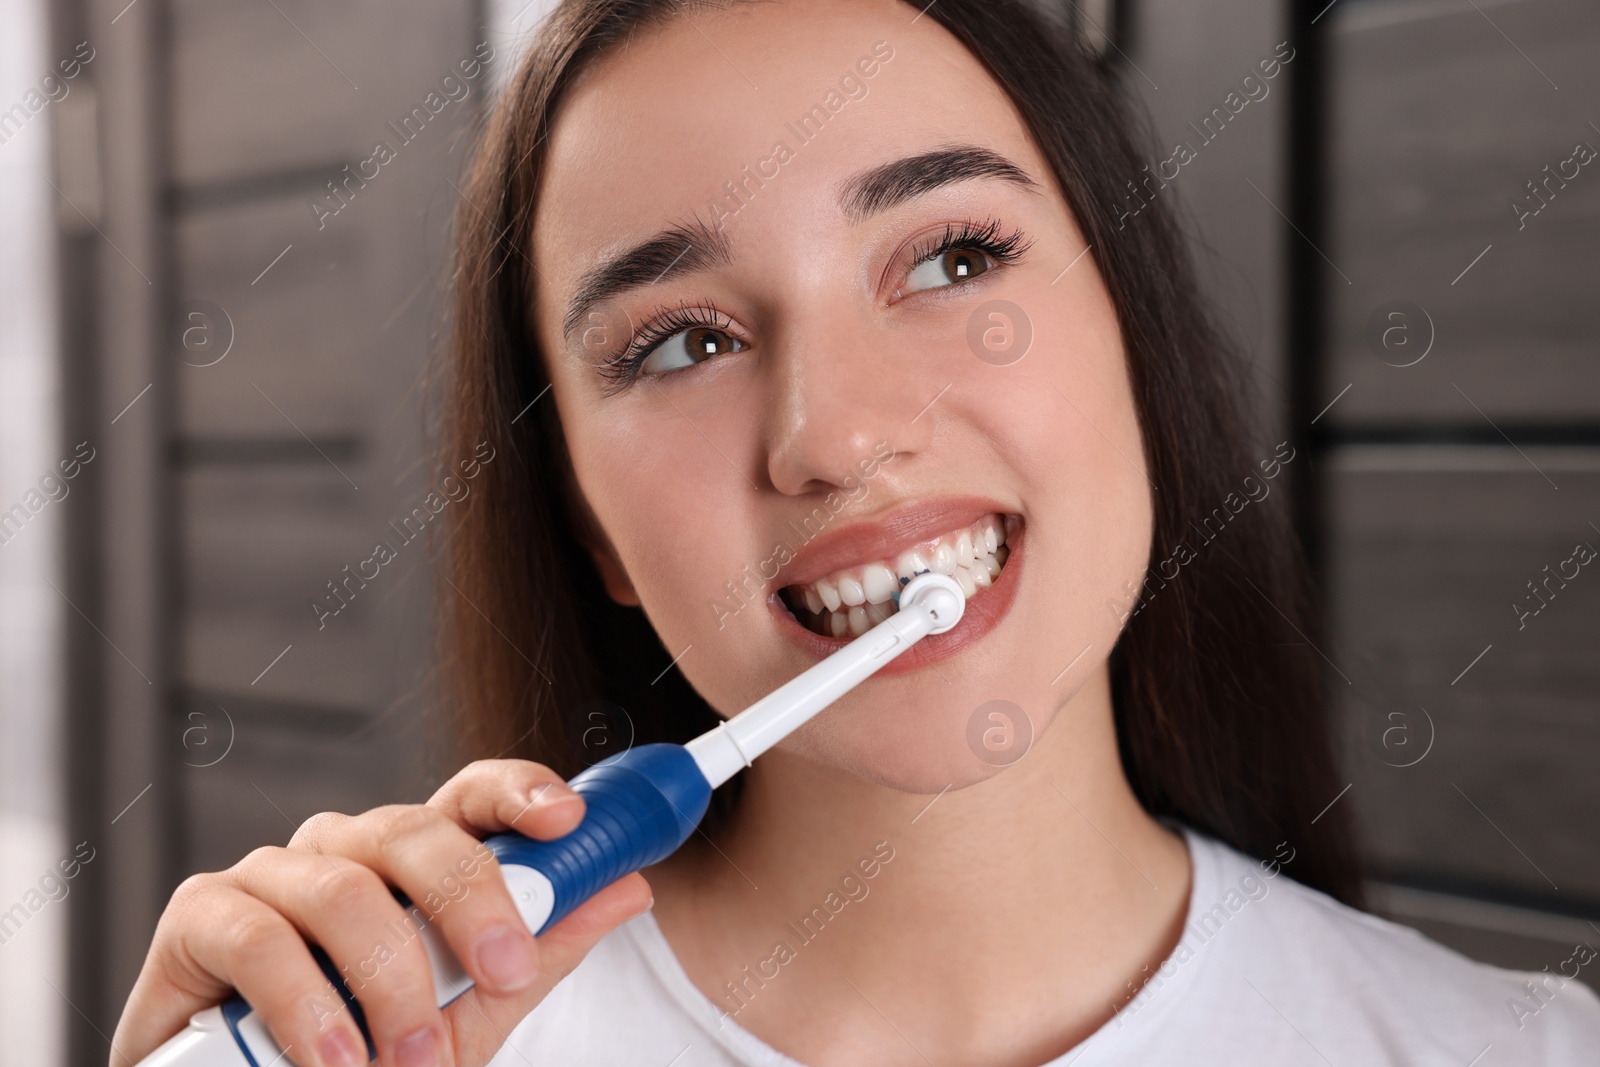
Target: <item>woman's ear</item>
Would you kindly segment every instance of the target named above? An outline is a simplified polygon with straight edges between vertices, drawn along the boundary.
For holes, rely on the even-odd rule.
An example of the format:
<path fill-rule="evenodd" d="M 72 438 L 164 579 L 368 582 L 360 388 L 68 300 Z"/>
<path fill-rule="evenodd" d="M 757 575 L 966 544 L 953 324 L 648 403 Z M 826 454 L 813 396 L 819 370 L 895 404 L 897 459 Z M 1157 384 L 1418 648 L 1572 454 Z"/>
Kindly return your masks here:
<path fill-rule="evenodd" d="M 589 553 L 608 596 L 619 605 L 638 607 L 641 602 L 616 553 L 577 481 L 564 438 L 558 435 L 551 448 L 557 455 L 561 473 L 562 495 L 572 521 L 574 537 Z"/>
<path fill-rule="evenodd" d="M 579 542 L 589 552 L 608 596 L 621 606 L 640 606 L 640 600 L 607 536 L 602 529 L 586 498 L 579 488 L 568 464 L 565 478 L 566 500 L 574 514 L 575 534 Z"/>
<path fill-rule="evenodd" d="M 640 606 L 640 600 L 625 571 L 608 542 L 601 547 L 586 545 L 589 551 L 608 595 L 617 603 L 624 606 Z"/>

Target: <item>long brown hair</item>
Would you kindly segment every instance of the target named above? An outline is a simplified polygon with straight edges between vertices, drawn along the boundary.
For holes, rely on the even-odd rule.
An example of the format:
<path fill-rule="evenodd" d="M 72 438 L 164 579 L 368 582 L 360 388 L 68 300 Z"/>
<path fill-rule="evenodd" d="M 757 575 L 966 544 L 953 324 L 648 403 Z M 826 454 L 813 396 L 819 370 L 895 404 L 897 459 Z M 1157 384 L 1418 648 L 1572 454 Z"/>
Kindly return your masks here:
<path fill-rule="evenodd" d="M 1181 234 L 1160 197 L 1126 220 L 1127 183 L 1143 175 L 1146 126 L 1110 71 L 1020 0 L 942 0 L 925 8 L 978 58 L 1015 103 L 1048 160 L 1087 239 L 1118 313 L 1155 501 L 1150 563 L 1167 560 L 1186 538 L 1199 557 L 1147 586 L 1110 659 L 1120 756 L 1135 793 L 1151 815 L 1175 818 L 1256 857 L 1271 857 L 1284 841 L 1295 851 L 1286 873 L 1349 902 L 1360 900 L 1360 876 L 1345 807 L 1324 810 L 1337 788 L 1308 572 L 1282 507 L 1244 507 L 1209 546 L 1188 531 L 1222 506 L 1265 457 L 1246 432 L 1244 372 L 1201 301 Z M 613 47 L 685 10 L 683 0 L 564 0 L 547 22 L 488 118 L 459 211 L 453 323 L 446 375 L 441 461 L 448 468 L 488 442 L 495 456 L 479 470 L 477 490 L 448 512 L 439 588 L 443 665 L 466 756 L 535 758 L 567 776 L 628 744 L 686 740 L 716 723 L 716 715 L 675 669 L 656 677 L 671 660 L 641 612 L 611 602 L 582 543 L 571 470 L 533 322 L 532 216 L 553 114 L 572 80 Z M 737 790 L 723 789 L 709 827 L 737 804 Z M 693 7 L 725 7 L 744 0 L 704 0 Z"/>

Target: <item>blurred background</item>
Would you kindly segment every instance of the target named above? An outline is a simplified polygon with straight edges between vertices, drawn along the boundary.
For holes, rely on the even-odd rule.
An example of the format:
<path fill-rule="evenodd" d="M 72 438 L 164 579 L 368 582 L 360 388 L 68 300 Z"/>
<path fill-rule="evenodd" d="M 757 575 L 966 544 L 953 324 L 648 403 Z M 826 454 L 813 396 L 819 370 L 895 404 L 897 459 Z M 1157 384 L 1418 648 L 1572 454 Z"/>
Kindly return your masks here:
<path fill-rule="evenodd" d="M 448 764 L 448 742 L 428 710 L 429 568 L 420 538 L 331 616 L 311 607 L 432 489 L 424 442 L 424 365 L 444 326 L 445 247 L 472 129 L 551 0 L 0 0 L 0 584 L 0 1066 L 99 1065 L 167 895 L 188 872 L 225 867 L 319 811 L 425 799 Z M 1532 970 L 1557 970 L 1579 942 L 1600 946 L 1600 566 L 1600 257 L 1600 9 L 1590 0 L 1035 0 L 1111 63 L 1153 114 L 1152 170 L 1183 141 L 1196 153 L 1162 192 L 1186 211 L 1202 276 L 1255 368 L 1270 440 L 1294 443 L 1292 504 L 1326 598 L 1328 685 L 1339 710 L 1347 791 L 1367 839 L 1374 908 L 1476 957 Z M 371 177 L 377 141 L 393 151 Z"/>

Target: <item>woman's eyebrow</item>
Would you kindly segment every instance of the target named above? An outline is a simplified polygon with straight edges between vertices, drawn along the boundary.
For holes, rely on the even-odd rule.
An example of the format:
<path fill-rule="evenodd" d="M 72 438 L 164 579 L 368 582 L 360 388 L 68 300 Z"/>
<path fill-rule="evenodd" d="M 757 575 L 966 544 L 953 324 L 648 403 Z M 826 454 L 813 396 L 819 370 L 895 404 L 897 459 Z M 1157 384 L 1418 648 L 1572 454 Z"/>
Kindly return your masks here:
<path fill-rule="evenodd" d="M 847 219 L 854 223 L 944 186 L 973 179 L 998 179 L 1037 191 L 1039 186 L 1021 167 L 991 149 L 973 145 L 951 144 L 875 166 L 848 179 L 840 188 L 838 202 Z M 594 307 L 629 290 L 659 283 L 666 279 L 731 264 L 732 252 L 727 235 L 696 218 L 694 222 L 670 227 L 584 273 L 563 321 L 563 336 L 568 336 Z"/>
<path fill-rule="evenodd" d="M 731 250 L 727 236 L 697 218 L 692 223 L 671 226 L 645 241 L 585 272 L 563 322 L 563 336 L 569 335 L 587 313 L 597 305 L 629 290 L 658 283 L 666 278 L 696 272 L 731 263 Z"/>
<path fill-rule="evenodd" d="M 1040 187 L 1021 167 L 991 149 L 968 144 L 948 144 L 923 153 L 880 164 L 853 177 L 841 185 L 837 200 L 850 223 L 858 223 L 873 215 L 946 185 L 968 180 L 984 178 L 1004 180 L 1035 191 Z"/>

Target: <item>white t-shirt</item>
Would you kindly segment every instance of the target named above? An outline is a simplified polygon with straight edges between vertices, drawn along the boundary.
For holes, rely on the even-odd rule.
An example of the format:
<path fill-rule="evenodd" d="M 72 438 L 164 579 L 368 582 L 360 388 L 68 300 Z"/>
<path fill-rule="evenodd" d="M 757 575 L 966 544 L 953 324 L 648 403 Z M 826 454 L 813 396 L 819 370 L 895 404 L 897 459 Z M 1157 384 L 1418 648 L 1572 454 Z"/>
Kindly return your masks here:
<path fill-rule="evenodd" d="M 1582 982 L 1562 977 L 1598 963 L 1589 945 L 1533 974 L 1477 963 L 1403 926 L 1352 909 L 1200 833 L 1183 829 L 1194 869 L 1188 915 L 1177 949 L 1117 1016 L 1069 1052 L 1040 1067 L 1182 1064 L 1209 1067 L 1251 1062 L 1286 1067 L 1372 1067 L 1383 1064 L 1503 1067 L 1507 1065 L 1600 1065 L 1600 998 Z M 648 911 L 609 933 L 571 974 L 514 1030 L 492 1067 L 804 1067 L 750 1033 L 692 984 Z"/>

